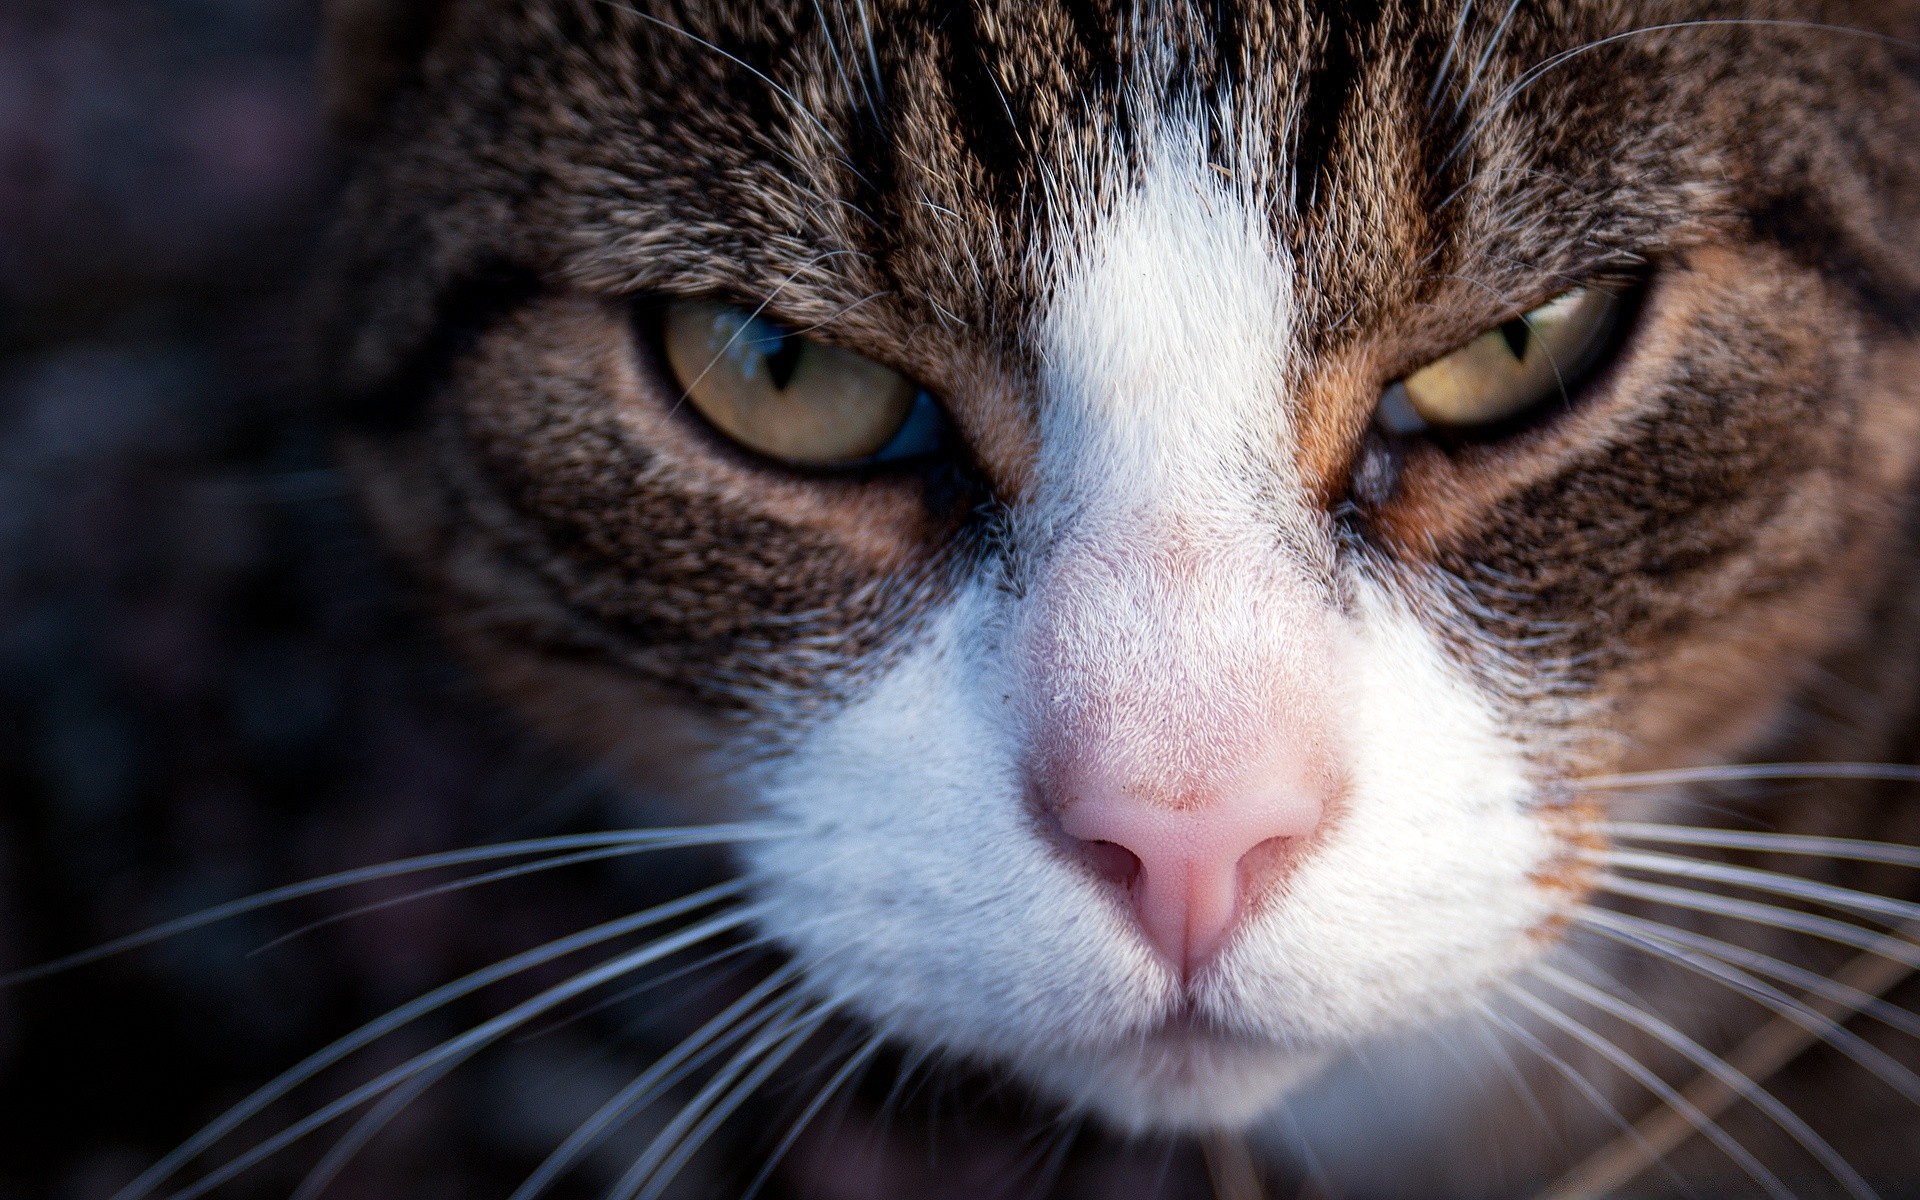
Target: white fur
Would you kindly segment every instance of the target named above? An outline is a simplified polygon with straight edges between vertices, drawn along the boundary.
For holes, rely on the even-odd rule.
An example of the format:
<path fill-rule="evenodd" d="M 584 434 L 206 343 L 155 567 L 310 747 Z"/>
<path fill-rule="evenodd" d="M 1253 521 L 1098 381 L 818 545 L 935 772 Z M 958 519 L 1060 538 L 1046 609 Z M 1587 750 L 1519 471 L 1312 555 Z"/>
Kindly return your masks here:
<path fill-rule="evenodd" d="M 814 987 L 915 1043 L 1006 1066 L 1041 1088 L 1132 1129 L 1243 1125 L 1351 1047 L 1457 1010 L 1537 952 L 1531 933 L 1551 914 L 1531 878 L 1552 850 L 1534 817 L 1519 752 L 1503 732 L 1495 700 L 1477 690 L 1432 631 L 1451 618 L 1341 562 L 1291 458 L 1292 268 L 1270 234 L 1265 197 L 1230 181 L 1203 160 L 1199 121 L 1172 123 L 1140 158 L 1137 176 L 1111 174 L 1059 200 L 1052 295 L 1035 343 L 1046 363 L 1034 494 L 1022 501 L 1012 551 L 1017 560 L 964 588 L 932 621 L 924 639 L 863 696 L 769 770 L 764 804 L 805 831 L 796 839 L 753 844 L 749 872 L 776 913 L 768 930 L 807 966 Z M 1147 697 L 1121 728 L 1135 737 L 1134 753 L 1178 757 L 1198 725 L 1170 716 L 1183 703 L 1237 730 L 1250 721 L 1282 720 L 1316 738 L 1347 784 L 1321 842 L 1278 894 L 1259 907 L 1190 997 L 1185 1029 L 1179 984 L 1146 946 L 1110 888 L 1071 864 L 1042 837 L 1028 798 L 1025 757 L 1037 715 Z M 1060 662 L 1036 671 L 1032 655 L 1035 623 L 1045 626 Z"/>

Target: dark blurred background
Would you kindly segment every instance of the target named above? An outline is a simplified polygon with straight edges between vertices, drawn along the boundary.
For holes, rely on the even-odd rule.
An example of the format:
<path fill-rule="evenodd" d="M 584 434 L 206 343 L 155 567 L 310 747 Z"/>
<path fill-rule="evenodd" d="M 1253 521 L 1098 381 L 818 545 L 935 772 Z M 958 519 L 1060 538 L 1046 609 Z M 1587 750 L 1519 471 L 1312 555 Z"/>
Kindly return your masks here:
<path fill-rule="evenodd" d="M 517 742 L 433 649 L 361 528 L 329 459 L 325 427 L 299 386 L 301 281 L 331 177 L 314 73 L 317 18 L 314 0 L 6 0 L 0 7 L 0 974 L 236 896 L 352 865 L 591 823 L 596 790 Z M 580 871 L 384 909 L 260 951 L 282 933 L 405 887 L 314 900 L 0 993 L 0 1198 L 103 1199 L 251 1087 L 372 1015 L 504 953 L 589 924 L 604 883 Z M 510 1045 L 462 1086 L 430 1092 L 328 1195 L 417 1199 L 499 1195 L 503 1169 L 525 1171 L 610 1085 L 612 1066 L 580 1024 Z M 218 1195 L 287 1196 L 313 1155 L 304 1148 Z M 462 1006 L 383 1054 L 380 1067 L 449 1035 L 475 1016 Z M 303 1112 L 337 1085 L 301 1093 L 281 1117 Z"/>

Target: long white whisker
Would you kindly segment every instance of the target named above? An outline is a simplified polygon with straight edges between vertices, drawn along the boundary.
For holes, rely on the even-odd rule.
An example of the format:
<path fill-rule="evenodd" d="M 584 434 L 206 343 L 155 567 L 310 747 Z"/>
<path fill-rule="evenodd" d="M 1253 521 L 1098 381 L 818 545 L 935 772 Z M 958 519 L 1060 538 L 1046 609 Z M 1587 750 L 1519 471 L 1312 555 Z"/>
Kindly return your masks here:
<path fill-rule="evenodd" d="M 1512 20 L 1521 4 L 1521 0 L 1511 0 L 1482 53 L 1474 63 L 1455 108 L 1456 117 L 1471 97 L 1510 26 Z"/>
<path fill-rule="evenodd" d="M 1557 1132 L 1552 1119 L 1541 1102 L 1536 1091 L 1525 1077 L 1507 1046 L 1486 1022 L 1471 1026 L 1489 1049 L 1493 1052 L 1502 1074 L 1514 1092 L 1531 1111 L 1543 1130 L 1552 1135 Z M 1485 1000 L 1480 1000 L 1475 1005 L 1480 1016 L 1487 1018 L 1492 1010 Z"/>
<path fill-rule="evenodd" d="M 458 1061 L 450 1061 L 430 1069 L 394 1089 L 358 1119 L 307 1174 L 289 1200 L 316 1200 L 358 1153 L 410 1104 L 458 1066 Z"/>
<path fill-rule="evenodd" d="M 855 0 L 856 6 L 860 20 L 872 76 L 872 85 L 875 93 L 879 94 L 880 102 L 884 103 L 884 83 L 877 57 L 877 52 L 866 6 L 865 0 Z"/>
<path fill-rule="evenodd" d="M 1480 1015 L 1520 1042 L 1549 1065 L 1565 1079 L 1619 1131 L 1622 1137 L 1639 1142 L 1648 1151 L 1649 1161 L 1657 1161 L 1660 1157 L 1614 1104 L 1589 1079 L 1522 1024 L 1507 1017 L 1482 999 L 1475 1004 Z M 1685 1183 L 1668 1167 L 1667 1172 L 1684 1191 Z M 1550 1190 L 1548 1195 L 1558 1195 Z"/>
<path fill-rule="evenodd" d="M 1428 109 L 1432 110 L 1452 71 L 1453 62 L 1460 48 L 1465 28 L 1473 10 L 1473 0 L 1466 0 L 1456 20 L 1452 34 L 1427 96 L 1426 103 Z M 1427 123 L 1430 128 L 1435 115 L 1430 110 Z"/>
<path fill-rule="evenodd" d="M 754 934 L 665 972 L 649 975 L 637 983 L 610 993 L 604 997 L 539 1027 L 527 1029 L 516 1038 L 516 1042 L 527 1042 L 541 1038 L 630 1001 L 640 995 L 665 988 L 691 975 L 707 971 L 730 958 L 748 954 L 765 947 L 770 941 L 765 935 Z M 674 1003 L 685 1003 L 703 984 L 696 984 L 685 994 L 675 994 Z"/>
<path fill-rule="evenodd" d="M 1648 1115 L 1636 1126 L 1634 1138 L 1622 1138 L 1596 1152 L 1566 1175 L 1566 1196 L 1608 1197 L 1685 1141 L 1693 1130 L 1692 1122 L 1670 1106 Z M 1832 1002 L 1829 1015 L 1868 1010 L 1867 1005 L 1851 997 L 1863 997 L 1873 1004 L 1912 973 L 1913 968 L 1868 950 L 1845 963 L 1832 975 L 1831 986 L 1844 999 Z M 1749 1035 L 1726 1059 L 1750 1078 L 1765 1079 L 1814 1043 L 1810 1032 L 1778 1017 Z M 1718 1115 L 1737 1101 L 1738 1095 L 1708 1074 L 1697 1077 L 1682 1093 L 1700 1109 Z M 1670 939 L 1686 932 L 1659 924 L 1615 914 L 1618 919 L 1652 927 Z M 1715 946 L 1724 946 L 1710 939 L 1700 939 Z"/>
<path fill-rule="evenodd" d="M 869 1064 L 885 1043 L 885 1034 L 876 1034 L 852 1054 L 828 1080 L 790 1126 L 787 1132 L 763 1163 L 760 1170 L 742 1196 L 740 1200 L 754 1200 L 794 1144 L 833 1096 L 841 1090 L 855 1074 Z"/>
<path fill-rule="evenodd" d="M 700 1027 L 604 1103 L 601 1108 L 573 1131 L 510 1196 L 508 1200 L 534 1200 L 560 1179 L 579 1159 L 602 1141 L 621 1120 L 658 1097 L 729 1042 L 748 1035 L 778 1015 L 779 1006 L 762 1006 L 767 999 L 791 982 L 800 973 L 796 964 L 790 963 L 777 970 Z"/>
<path fill-rule="evenodd" d="M 852 86 L 820 0 L 812 0 L 812 6 L 819 24 L 833 64 L 847 97 L 850 112 L 858 113 L 860 104 L 853 92 Z"/>
<path fill-rule="evenodd" d="M 1609 920 L 1652 937 L 1687 947 L 1760 974 L 1796 986 L 1829 1002 L 1839 1011 L 1860 1013 L 1920 1040 L 1920 1015 L 1880 999 L 1886 988 L 1868 991 L 1748 948 L 1675 926 L 1611 910 L 1606 910 Z M 1913 973 L 1911 967 L 1873 955 L 1873 959 L 1889 966 L 1894 983 Z"/>
<path fill-rule="evenodd" d="M 1671 769 L 1574 778 L 1566 781 L 1584 790 L 1617 790 L 1697 784 L 1762 781 L 1843 780 L 1894 782 L 1920 782 L 1920 766 L 1861 762 L 1830 762 L 1826 763 L 1760 763 Z"/>
<path fill-rule="evenodd" d="M 350 1111 L 411 1078 L 449 1062 L 457 1065 L 521 1024 L 581 994 L 756 918 L 759 912 L 743 907 L 683 930 L 582 973 L 539 994 L 495 1018 L 387 1072 L 281 1131 L 193 1184 L 172 1194 L 169 1200 L 195 1200 Z"/>
<path fill-rule="evenodd" d="M 1793 1110 L 1735 1068 L 1666 1021 L 1546 964 L 1535 964 L 1533 977 L 1638 1029 L 1675 1050 L 1767 1115 L 1779 1128 L 1822 1164 L 1855 1200 L 1877 1200 L 1877 1194 L 1855 1168 Z"/>
<path fill-rule="evenodd" d="M 830 1007 L 797 994 L 780 1007 L 774 1020 L 735 1054 L 657 1134 L 635 1162 L 608 1193 L 608 1200 L 635 1200 L 652 1191 L 652 1184 L 667 1182 L 664 1173 L 669 1162 L 678 1158 L 678 1151 L 716 1107 L 732 1098 L 737 1085 L 751 1079 L 756 1089 L 764 1079 L 754 1067 L 756 1063 L 776 1069 L 787 1057 L 779 1052 L 799 1029 L 808 1038 L 832 1015 Z"/>
<path fill-rule="evenodd" d="M 1837 1018 L 1853 1014 L 1850 1009 L 1838 1014 L 1823 1012 L 1739 969 L 1708 956 L 1632 930 L 1612 921 L 1604 910 L 1591 909 L 1575 915 L 1575 920 L 1607 938 L 1677 964 L 1745 994 L 1811 1036 L 1801 1040 L 1803 1048 L 1822 1041 L 1834 1047 L 1916 1105 L 1920 1105 L 1920 1077 L 1843 1026 Z M 1741 1072 L 1752 1078 L 1753 1072 Z"/>
<path fill-rule="evenodd" d="M 443 895 L 580 864 L 630 856 L 635 852 L 629 847 L 607 847 L 595 850 L 582 851 L 498 869 L 416 890 L 353 907 L 308 923 L 262 944 L 249 953 L 256 955 L 263 954 L 315 931 L 362 916 Z"/>
<path fill-rule="evenodd" d="M 625 853 L 637 854 L 680 848 L 718 845 L 791 836 L 790 828 L 773 822 L 555 836 L 436 853 L 343 871 L 226 902 L 28 969 L 0 976 L 0 989 L 16 986 L 168 939 L 238 916 L 321 893 L 410 874 L 501 859 L 592 848 L 619 848 Z"/>
<path fill-rule="evenodd" d="M 1679 1114 L 1733 1160 L 1736 1165 L 1775 1200 L 1796 1200 L 1791 1190 L 1751 1152 L 1677 1090 L 1613 1042 L 1594 1031 L 1548 1001 L 1511 984 L 1505 990 L 1506 996 L 1608 1060 Z M 1546 1193 L 1557 1200 L 1594 1194 L 1572 1185 L 1578 1181 L 1564 1180 Z"/>
<path fill-rule="evenodd" d="M 1920 921 L 1920 904 L 1909 902 L 1776 872 L 1699 859 L 1684 855 L 1614 849 L 1582 853 L 1587 860 L 1613 868 L 1726 884 L 1801 900 L 1844 911 L 1895 921 Z"/>
<path fill-rule="evenodd" d="M 1618 876 L 1602 875 L 1595 883 L 1600 890 L 1668 905 L 1738 919 L 1856 947 L 1920 970 L 1920 946 L 1901 934 L 1889 934 L 1840 921 L 1762 903 L 1688 889 L 1649 883 Z"/>
<path fill-rule="evenodd" d="M 447 1003 L 530 968 L 732 897 L 745 889 L 740 881 L 731 881 L 673 902 L 625 917 L 533 949 L 431 991 L 314 1053 L 237 1103 L 118 1192 L 113 1200 L 138 1200 L 250 1118 L 328 1066 Z M 628 963 L 631 971 L 662 955 L 656 949 L 682 940 L 681 936 L 658 941 L 615 960 Z M 688 945 L 747 921 L 739 909 L 692 929 L 706 931 Z M 385 1090 L 383 1086 L 367 1092 L 368 1097 Z M 674 944 L 667 954 L 684 946 Z"/>
<path fill-rule="evenodd" d="M 1606 822 L 1599 828 L 1613 838 L 1630 841 L 1747 850 L 1756 852 L 1799 855 L 1888 864 L 1920 868 L 1920 847 L 1858 839 L 1666 825 L 1657 823 Z"/>
<path fill-rule="evenodd" d="M 700 1150 L 727 1119 L 825 1025 L 832 1015 L 831 1010 L 823 1008 L 810 1017 L 783 1042 L 772 1051 L 751 1074 L 741 1080 L 721 1102 L 710 1109 L 704 1119 L 684 1138 L 672 1157 L 666 1161 L 639 1200 L 658 1200 L 690 1159 Z"/>

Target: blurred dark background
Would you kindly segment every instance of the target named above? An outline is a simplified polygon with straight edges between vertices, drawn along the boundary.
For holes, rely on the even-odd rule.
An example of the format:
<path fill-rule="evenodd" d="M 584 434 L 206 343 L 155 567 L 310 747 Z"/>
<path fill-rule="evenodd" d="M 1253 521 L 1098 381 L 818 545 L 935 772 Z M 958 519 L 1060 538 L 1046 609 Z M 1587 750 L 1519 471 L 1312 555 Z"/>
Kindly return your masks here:
<path fill-rule="evenodd" d="M 353 865 L 591 823 L 596 790 L 517 742 L 436 651 L 365 535 L 329 458 L 325 426 L 299 385 L 301 284 L 331 178 L 315 78 L 317 4 L 310 0 L 8 0 L 0 6 L 0 975 L 241 894 Z M 577 871 L 385 909 L 261 950 L 281 934 L 404 886 L 298 904 L 0 993 L 0 1198 L 102 1199 L 256 1084 L 367 1018 L 461 972 L 600 918 L 588 897 L 618 890 Z M 607 1088 L 611 1065 L 581 1024 L 511 1045 L 463 1086 L 430 1092 L 328 1195 L 417 1199 L 498 1195 L 502 1169 L 526 1170 Z M 314 1155 L 302 1149 L 218 1195 L 287 1196 Z M 464 1027 L 475 1011 L 458 1006 L 379 1059 L 383 1067 Z M 306 1111 L 325 1089 L 300 1093 L 283 1117 Z"/>

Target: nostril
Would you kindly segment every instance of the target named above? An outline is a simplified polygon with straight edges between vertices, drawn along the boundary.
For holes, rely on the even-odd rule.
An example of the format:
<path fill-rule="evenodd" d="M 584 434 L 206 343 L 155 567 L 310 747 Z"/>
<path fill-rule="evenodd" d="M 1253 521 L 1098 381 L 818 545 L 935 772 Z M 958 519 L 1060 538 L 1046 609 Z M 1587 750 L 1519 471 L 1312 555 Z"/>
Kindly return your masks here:
<path fill-rule="evenodd" d="M 1239 895 L 1249 902 L 1255 901 L 1269 891 L 1290 872 L 1302 840 L 1288 835 L 1262 840 L 1240 858 L 1236 868 Z"/>
<path fill-rule="evenodd" d="M 1131 884 L 1139 874 L 1142 865 L 1139 856 L 1125 847 L 1110 841 L 1073 839 L 1076 851 L 1097 876 L 1116 883 Z"/>

